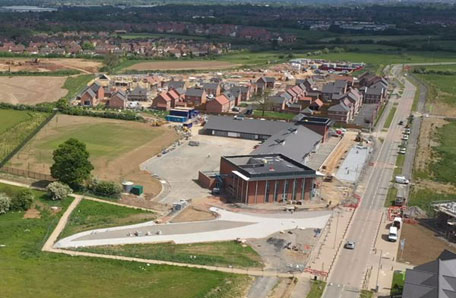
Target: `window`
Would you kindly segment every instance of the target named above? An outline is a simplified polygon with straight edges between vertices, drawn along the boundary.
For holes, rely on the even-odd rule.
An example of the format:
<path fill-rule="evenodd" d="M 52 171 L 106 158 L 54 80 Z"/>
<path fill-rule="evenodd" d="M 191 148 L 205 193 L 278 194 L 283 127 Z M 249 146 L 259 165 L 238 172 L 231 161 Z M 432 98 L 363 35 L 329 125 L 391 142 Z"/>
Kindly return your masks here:
<path fill-rule="evenodd" d="M 283 192 L 283 196 L 282 197 L 283 201 L 286 201 L 288 198 L 288 194 L 289 182 L 290 181 L 286 180 L 284 182 Z"/>
<path fill-rule="evenodd" d="M 265 186 L 265 202 L 267 203 L 269 202 L 270 186 L 270 181 L 266 181 Z"/>
<path fill-rule="evenodd" d="M 274 192 L 274 202 L 277 202 L 278 200 L 278 181 L 275 181 Z"/>

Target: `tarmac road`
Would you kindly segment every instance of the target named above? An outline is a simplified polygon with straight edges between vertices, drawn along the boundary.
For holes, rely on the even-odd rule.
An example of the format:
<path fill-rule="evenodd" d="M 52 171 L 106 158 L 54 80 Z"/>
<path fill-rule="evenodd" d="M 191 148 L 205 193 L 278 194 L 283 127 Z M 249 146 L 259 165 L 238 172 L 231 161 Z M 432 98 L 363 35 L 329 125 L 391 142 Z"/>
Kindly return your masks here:
<path fill-rule="evenodd" d="M 397 110 L 392 123 L 383 143 L 378 142 L 372 159 L 374 163 L 373 167 L 369 167 L 357 191 L 362 196 L 362 202 L 355 214 L 347 234 L 346 240 L 356 241 L 356 246 L 354 250 L 341 249 L 328 278 L 328 284 L 323 297 L 328 298 L 358 298 L 362 287 L 370 257 L 373 249 L 383 210 L 384 202 L 391 179 L 401 137 L 403 127 L 398 125 L 399 120 L 406 118 L 410 113 L 416 88 L 406 80 L 402 97 L 398 101 Z M 388 114 L 386 110 L 377 127 L 377 131 L 381 130 Z M 393 73 L 397 73 L 397 68 L 402 66 L 394 66 Z M 394 104 L 390 101 L 389 105 Z"/>

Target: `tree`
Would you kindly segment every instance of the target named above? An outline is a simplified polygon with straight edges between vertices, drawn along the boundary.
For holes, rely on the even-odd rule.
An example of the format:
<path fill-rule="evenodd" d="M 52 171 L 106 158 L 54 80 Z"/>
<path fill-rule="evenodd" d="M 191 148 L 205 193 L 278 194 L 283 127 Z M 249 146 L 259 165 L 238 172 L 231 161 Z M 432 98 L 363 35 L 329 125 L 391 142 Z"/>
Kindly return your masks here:
<path fill-rule="evenodd" d="M 91 171 L 95 168 L 92 165 L 89 160 L 89 153 L 86 149 L 86 145 L 78 140 L 73 138 L 70 138 L 56 149 L 53 153 L 53 157 L 54 163 L 51 167 L 51 176 L 75 189 L 79 188 L 90 176 Z"/>
<path fill-rule="evenodd" d="M 28 210 L 31 206 L 33 202 L 34 198 L 32 191 L 28 189 L 24 189 L 15 195 L 11 200 L 11 207 L 10 205 L 11 210 L 20 210 L 24 211 Z"/>
<path fill-rule="evenodd" d="M 271 110 L 273 104 L 270 98 L 270 92 L 267 88 L 262 94 L 255 96 L 254 100 L 257 100 L 258 104 L 258 108 L 262 111 L 262 115 L 264 118 L 265 112 Z"/>
<path fill-rule="evenodd" d="M 66 198 L 72 191 L 70 187 L 69 186 L 59 182 L 52 182 L 47 186 L 47 190 L 50 198 L 52 199 L 50 200 L 62 200 Z"/>
<path fill-rule="evenodd" d="M 9 197 L 5 194 L 4 193 L 0 193 L 0 215 L 3 214 L 7 213 L 9 211 L 11 202 Z"/>

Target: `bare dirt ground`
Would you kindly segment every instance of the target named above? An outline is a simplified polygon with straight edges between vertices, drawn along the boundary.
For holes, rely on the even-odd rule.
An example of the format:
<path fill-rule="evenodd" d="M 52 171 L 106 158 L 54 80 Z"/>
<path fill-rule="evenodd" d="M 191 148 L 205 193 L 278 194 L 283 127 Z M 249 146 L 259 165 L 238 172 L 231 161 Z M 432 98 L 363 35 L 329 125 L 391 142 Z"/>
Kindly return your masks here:
<path fill-rule="evenodd" d="M 0 72 L 10 71 L 11 72 L 25 71 L 28 72 L 49 72 L 61 70 L 75 69 L 87 73 L 92 73 L 97 72 L 102 65 L 101 61 L 81 59 L 57 58 L 41 58 L 37 61 L 31 58 L 0 58 Z"/>
<path fill-rule="evenodd" d="M 67 90 L 62 88 L 62 87 L 67 77 L 51 77 L 47 76 L 43 77 L 31 76 L 20 76 L 10 77 L 2 76 L 0 79 L 0 85 L 2 89 L 0 93 L 0 102 L 4 102 L 14 104 L 35 104 L 45 102 L 54 102 L 66 95 Z"/>
<path fill-rule="evenodd" d="M 313 247 L 318 240 L 313 229 L 307 229 L 303 230 L 299 229 L 295 229 L 286 232 L 273 234 L 269 237 L 261 239 L 252 239 L 248 240 L 248 244 L 259 253 L 263 260 L 266 268 L 273 268 L 281 272 L 295 271 L 297 264 L 301 269 L 304 269 Z"/>
<path fill-rule="evenodd" d="M 231 68 L 239 66 L 239 64 L 234 64 L 224 61 L 155 61 L 151 62 L 143 62 L 127 67 L 126 70 L 137 70 L 141 71 L 148 70 L 193 70 L 216 69 Z"/>
<path fill-rule="evenodd" d="M 444 249 L 447 249 L 456 252 L 456 246 L 450 245 L 444 240 L 437 238 L 435 233 L 431 230 L 419 224 L 404 224 L 401 233 L 401 239 L 405 239 L 405 248 L 402 256 L 399 248 L 398 253 L 397 260 L 403 262 L 409 262 L 410 264 L 417 265 L 432 261 L 436 259 Z M 423 249 L 424 246 L 427 249 Z"/>
<path fill-rule="evenodd" d="M 32 209 L 28 209 L 24 214 L 23 218 L 26 219 L 33 219 L 40 218 L 41 216 L 40 211 L 34 208 L 30 208 Z"/>
<path fill-rule="evenodd" d="M 349 150 L 355 143 L 355 138 L 358 132 L 351 131 L 347 131 L 335 150 L 332 152 L 330 156 L 324 164 L 323 167 L 325 167 L 324 172 L 328 174 L 334 174 L 342 162 L 344 157 L 346 156 Z"/>
<path fill-rule="evenodd" d="M 193 206 L 189 206 L 170 221 L 173 223 L 185 222 L 198 221 L 205 221 L 215 219 L 215 216 L 211 212 Z"/>
<path fill-rule="evenodd" d="M 45 174 L 50 174 L 50 163 L 53 160 L 47 160 L 40 157 L 42 151 L 36 149 L 39 144 L 39 140 L 60 133 L 55 127 L 73 126 L 102 123 L 104 124 L 109 123 L 127 125 L 132 131 L 136 129 L 145 127 L 163 132 L 160 136 L 155 138 L 141 146 L 120 155 L 111 160 L 101 157 L 91 159 L 95 169 L 92 174 L 99 179 L 121 182 L 124 180 L 130 180 L 137 184 L 143 185 L 146 199 L 150 199 L 160 193 L 162 187 L 160 181 L 153 177 L 148 173 L 139 169 L 140 164 L 160 152 L 163 148 L 168 146 L 175 142 L 178 137 L 174 130 L 167 127 L 152 127 L 148 124 L 130 121 L 85 117 L 79 117 L 63 115 L 59 115 L 47 124 L 10 162 L 13 167 L 32 171 Z"/>

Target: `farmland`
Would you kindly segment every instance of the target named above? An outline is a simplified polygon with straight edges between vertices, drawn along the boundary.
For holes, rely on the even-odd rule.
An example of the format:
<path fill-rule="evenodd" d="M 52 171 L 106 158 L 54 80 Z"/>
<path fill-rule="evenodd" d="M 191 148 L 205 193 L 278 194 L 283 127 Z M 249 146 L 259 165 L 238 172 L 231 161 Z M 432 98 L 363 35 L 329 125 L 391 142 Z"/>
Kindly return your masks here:
<path fill-rule="evenodd" d="M 261 267 L 261 257 L 249 246 L 244 247 L 240 244 L 233 241 L 227 241 L 225 242 L 185 244 L 173 244 L 169 243 L 155 244 L 137 244 L 117 246 L 107 246 L 82 248 L 79 250 L 105 254 L 126 256 L 177 262 L 190 263 L 205 265 L 244 267 Z M 191 258 L 190 256 L 196 256 Z"/>
<path fill-rule="evenodd" d="M 152 220 L 156 218 L 155 214 L 151 212 L 125 207 L 118 206 L 94 201 L 83 200 L 72 213 L 66 226 L 61 235 L 61 238 L 68 236 L 87 230 L 116 226 L 133 224 Z"/>
<path fill-rule="evenodd" d="M 161 188 L 160 182 L 150 177 L 150 174 L 140 171 L 139 164 L 166 148 L 176 140 L 178 135 L 172 129 L 161 127 L 153 127 L 147 124 L 130 121 L 58 115 L 39 132 L 10 162 L 10 166 L 22 169 L 27 169 L 46 174 L 50 172 L 49 168 L 52 163 L 52 153 L 58 146 L 69 138 L 75 138 L 85 143 L 90 154 L 90 158 L 95 168 L 93 175 L 99 179 L 110 180 L 120 182 L 128 178 L 136 183 L 144 185 L 146 195 L 152 196 L 160 192 Z"/>
<path fill-rule="evenodd" d="M 0 102 L 4 102 L 14 104 L 28 104 L 32 105 L 45 102 L 54 102 L 67 94 L 67 91 L 63 87 L 66 78 L 61 76 L 57 77 L 49 76 L 16 76 L 12 77 L 0 76 L 0 84 L 2 87 L 2 91 L 0 94 Z"/>
<path fill-rule="evenodd" d="M 74 70 L 86 73 L 95 73 L 101 66 L 101 62 L 96 60 L 75 59 L 55 58 L 42 58 L 38 59 L 26 58 L 0 58 L 0 72 L 7 72 L 12 75 L 16 72 L 39 73 L 56 72 L 68 70 Z"/>
<path fill-rule="evenodd" d="M 24 213 L 18 212 L 12 212 L 0 216 L 0 243 L 6 245 L 0 249 L 0 258 L 2 262 L 0 269 L 0 287 L 2 291 L 1 296 L 6 298 L 23 297 L 45 298 L 52 297 L 116 297 L 224 297 L 240 297 L 249 281 L 249 277 L 195 269 L 157 265 L 147 266 L 137 263 L 113 260 L 76 257 L 41 252 L 41 247 L 52 229 L 70 201 L 57 202 L 47 200 L 44 193 L 35 191 L 35 204 L 39 206 L 41 213 L 41 218 L 24 219 Z M 17 192 L 20 188 L 0 184 L 0 192 L 6 192 L 10 194 Z M 64 209 L 56 213 L 51 211 L 50 206 L 58 206 Z M 215 295 L 214 288 L 218 289 Z"/>
<path fill-rule="evenodd" d="M 4 158 L 13 150 L 48 117 L 49 114 L 29 111 L 7 110 L 0 110 L 0 161 Z"/>

